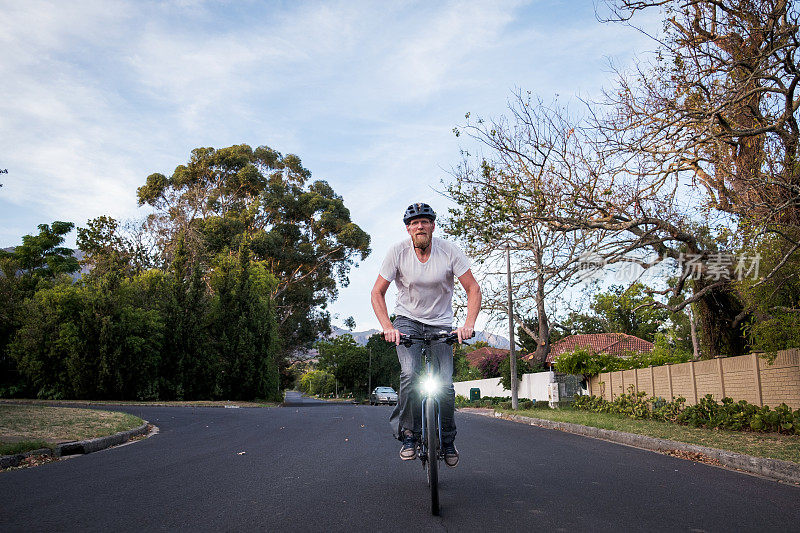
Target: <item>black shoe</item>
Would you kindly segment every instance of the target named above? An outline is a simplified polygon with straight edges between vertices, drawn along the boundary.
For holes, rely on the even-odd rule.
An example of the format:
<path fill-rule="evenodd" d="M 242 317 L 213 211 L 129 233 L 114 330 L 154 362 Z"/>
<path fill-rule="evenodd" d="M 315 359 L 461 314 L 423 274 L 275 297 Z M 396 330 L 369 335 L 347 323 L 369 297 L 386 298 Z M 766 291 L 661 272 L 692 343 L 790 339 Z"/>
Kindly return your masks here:
<path fill-rule="evenodd" d="M 448 467 L 457 467 L 459 460 L 459 454 L 453 442 L 448 444 L 443 444 L 444 459 L 445 463 Z"/>
<path fill-rule="evenodd" d="M 403 461 L 416 459 L 417 455 L 416 444 L 416 438 L 412 435 L 406 435 L 403 440 L 403 444 L 400 452 L 400 456 Z"/>

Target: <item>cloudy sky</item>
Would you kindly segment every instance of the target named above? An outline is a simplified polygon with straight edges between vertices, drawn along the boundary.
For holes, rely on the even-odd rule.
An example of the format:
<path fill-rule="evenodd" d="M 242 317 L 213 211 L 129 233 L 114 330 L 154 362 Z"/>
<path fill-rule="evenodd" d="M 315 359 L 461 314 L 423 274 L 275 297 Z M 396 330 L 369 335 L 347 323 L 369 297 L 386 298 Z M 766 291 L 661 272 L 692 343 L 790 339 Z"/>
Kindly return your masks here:
<path fill-rule="evenodd" d="M 495 117 L 501 115 L 513 90 L 522 88 L 546 100 L 590 97 L 611 84 L 610 62 L 624 66 L 653 45 L 635 30 L 597 22 L 592 0 L 464 1 L 193 1 L 76 1 L 0 0 L 0 172 L 0 238 L 0 247 L 18 245 L 25 234 L 36 233 L 36 225 L 64 219 L 80 226 L 101 214 L 124 220 L 147 215 L 136 204 L 136 190 L 151 172 L 171 173 L 197 146 L 223 147 L 242 143 L 297 154 L 316 179 L 326 179 L 344 199 L 355 221 L 371 235 L 373 254 L 351 274 L 351 283 L 332 307 L 338 325 L 352 315 L 360 330 L 378 326 L 369 304 L 369 292 L 388 245 L 406 236 L 401 220 L 403 209 L 412 202 L 426 201 L 444 213 L 448 204 L 437 192 L 470 141 L 451 133 L 469 111 L 474 116 Z M 74 247 L 74 231 L 67 244 Z"/>

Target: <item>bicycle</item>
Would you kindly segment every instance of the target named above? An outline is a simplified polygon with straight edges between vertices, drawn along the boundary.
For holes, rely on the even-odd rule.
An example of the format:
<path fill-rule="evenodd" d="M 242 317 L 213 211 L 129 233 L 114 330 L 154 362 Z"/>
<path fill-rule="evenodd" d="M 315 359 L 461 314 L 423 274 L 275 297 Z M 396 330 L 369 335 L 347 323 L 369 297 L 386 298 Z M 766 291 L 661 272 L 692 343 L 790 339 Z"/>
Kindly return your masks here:
<path fill-rule="evenodd" d="M 443 331 L 438 333 L 432 333 L 421 335 L 402 335 L 400 343 L 409 348 L 416 342 L 422 343 L 422 358 L 425 364 L 425 371 L 420 382 L 423 395 L 421 404 L 422 426 L 422 437 L 418 445 L 419 449 L 418 456 L 426 472 L 431 494 L 431 515 L 439 516 L 438 471 L 439 461 L 444 460 L 444 454 L 439 445 L 441 441 L 441 430 L 438 394 L 440 390 L 440 383 L 438 379 L 438 368 L 435 369 L 429 349 L 434 341 L 440 341 L 451 345 L 458 342 L 457 334 Z"/>

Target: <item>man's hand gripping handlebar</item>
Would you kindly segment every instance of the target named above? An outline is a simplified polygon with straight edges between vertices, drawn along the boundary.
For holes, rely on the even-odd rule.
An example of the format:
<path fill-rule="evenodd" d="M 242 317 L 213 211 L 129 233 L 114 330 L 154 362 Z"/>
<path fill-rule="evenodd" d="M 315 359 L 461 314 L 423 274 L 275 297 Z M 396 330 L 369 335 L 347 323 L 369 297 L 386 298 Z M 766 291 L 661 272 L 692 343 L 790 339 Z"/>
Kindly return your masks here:
<path fill-rule="evenodd" d="M 442 341 L 451 345 L 456 343 L 467 344 L 459 335 L 459 330 L 454 331 L 449 333 L 445 331 L 437 333 L 422 335 L 410 335 L 404 334 L 395 329 L 384 331 L 384 339 L 388 342 L 392 342 L 398 345 L 411 346 L 415 341 L 420 342 L 425 342 Z M 473 331 L 470 338 L 475 336 Z"/>

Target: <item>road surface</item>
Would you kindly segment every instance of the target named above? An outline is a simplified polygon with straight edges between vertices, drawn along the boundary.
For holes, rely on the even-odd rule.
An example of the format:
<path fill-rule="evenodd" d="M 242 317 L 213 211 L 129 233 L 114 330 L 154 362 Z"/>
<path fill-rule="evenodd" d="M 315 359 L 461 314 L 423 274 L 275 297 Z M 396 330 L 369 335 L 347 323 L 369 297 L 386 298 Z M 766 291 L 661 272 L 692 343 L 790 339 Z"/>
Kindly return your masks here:
<path fill-rule="evenodd" d="M 419 461 L 401 462 L 398 456 L 400 444 L 391 438 L 388 427 L 389 406 L 328 405 L 323 407 L 241 408 L 121 407 L 159 426 L 159 434 L 124 446 L 27 469 L 0 473 L 0 531 L 359 531 L 800 531 L 800 488 L 757 477 L 593 439 L 470 414 L 457 413 L 461 463 L 456 469 L 441 468 L 441 517 L 430 517 L 425 476 Z"/>

